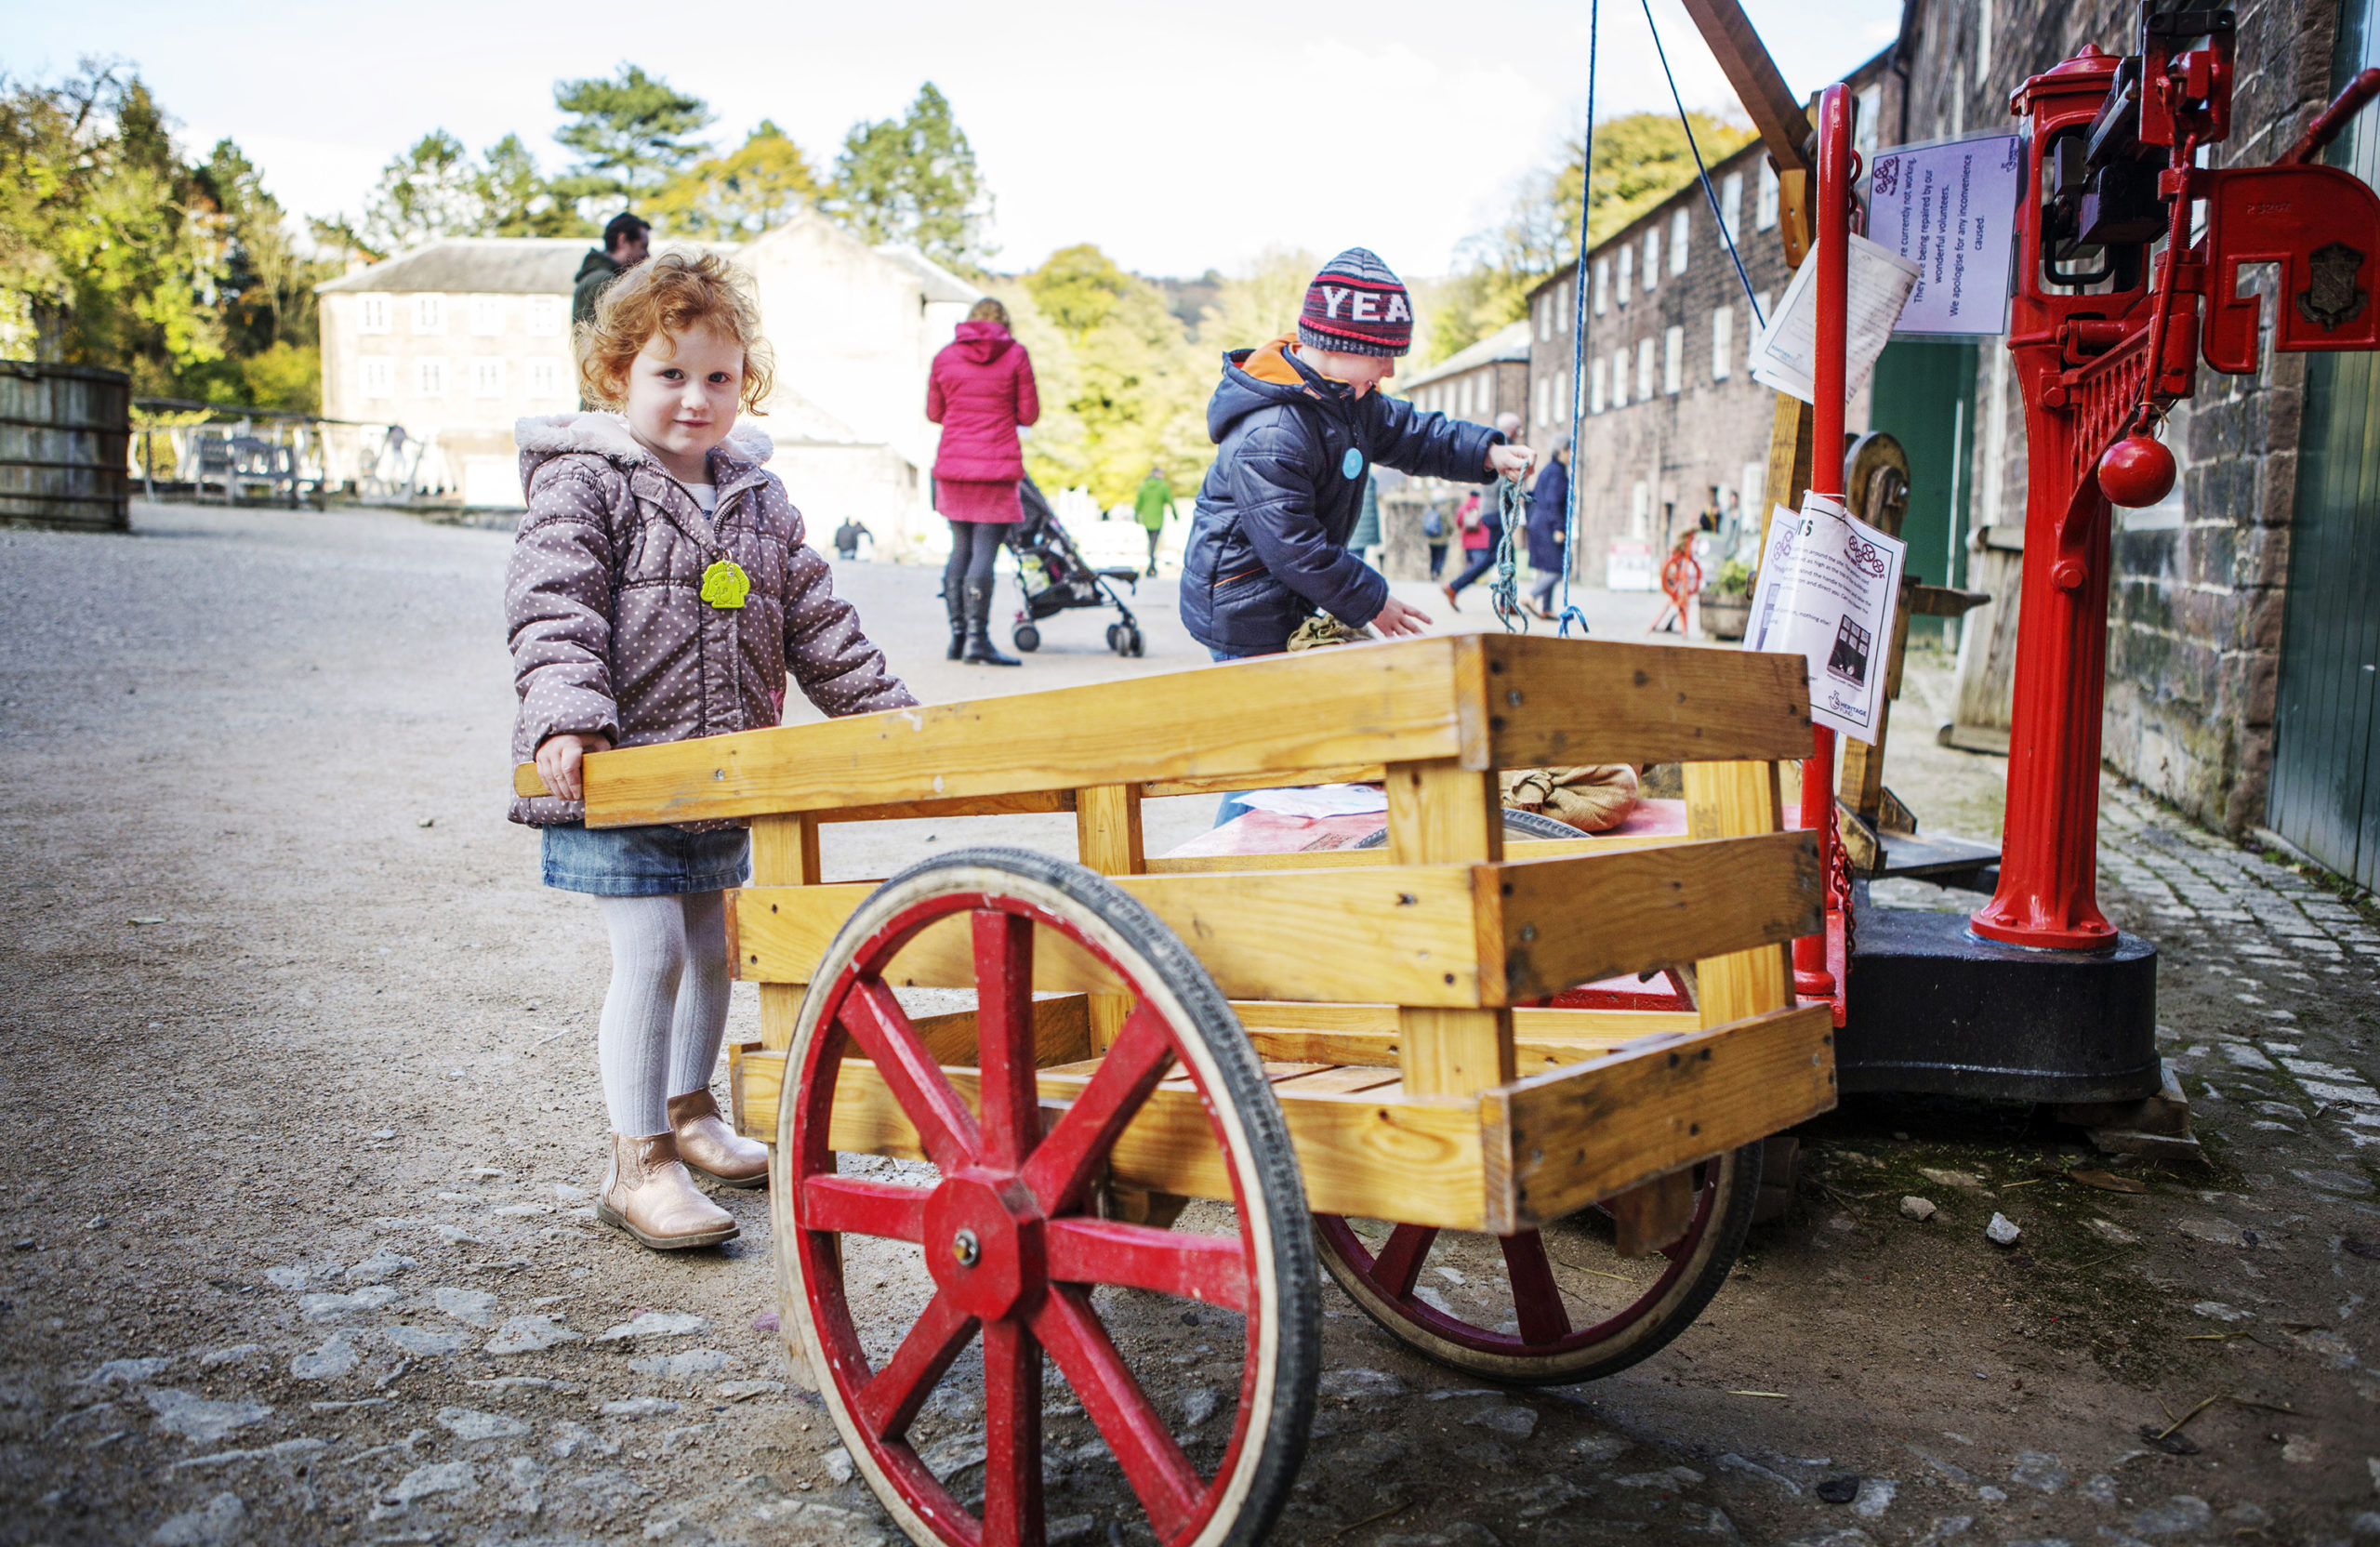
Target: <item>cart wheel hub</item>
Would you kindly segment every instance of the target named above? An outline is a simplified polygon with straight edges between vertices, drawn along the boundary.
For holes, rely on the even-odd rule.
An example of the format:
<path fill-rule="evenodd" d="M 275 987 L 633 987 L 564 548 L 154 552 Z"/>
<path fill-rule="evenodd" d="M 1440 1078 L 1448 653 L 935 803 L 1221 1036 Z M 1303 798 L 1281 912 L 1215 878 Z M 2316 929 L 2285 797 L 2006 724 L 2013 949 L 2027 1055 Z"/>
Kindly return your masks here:
<path fill-rule="evenodd" d="M 969 1169 L 953 1174 L 936 1189 L 926 1209 L 925 1240 L 947 1245 L 926 1255 L 936 1284 L 968 1315 L 985 1321 L 1002 1320 L 1038 1302 L 1047 1282 L 1041 1214 L 1028 1189 L 1016 1178 Z"/>

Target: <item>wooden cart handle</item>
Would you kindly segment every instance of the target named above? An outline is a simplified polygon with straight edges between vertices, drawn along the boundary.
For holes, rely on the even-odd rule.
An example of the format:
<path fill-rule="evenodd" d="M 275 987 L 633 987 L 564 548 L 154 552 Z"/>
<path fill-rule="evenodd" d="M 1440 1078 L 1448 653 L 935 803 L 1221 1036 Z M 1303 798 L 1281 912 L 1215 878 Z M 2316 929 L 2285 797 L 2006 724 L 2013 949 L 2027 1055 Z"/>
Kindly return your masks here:
<path fill-rule="evenodd" d="M 546 796 L 549 793 L 534 761 L 525 761 L 516 764 L 513 774 L 513 789 L 516 796 L 522 798 L 535 798 Z"/>

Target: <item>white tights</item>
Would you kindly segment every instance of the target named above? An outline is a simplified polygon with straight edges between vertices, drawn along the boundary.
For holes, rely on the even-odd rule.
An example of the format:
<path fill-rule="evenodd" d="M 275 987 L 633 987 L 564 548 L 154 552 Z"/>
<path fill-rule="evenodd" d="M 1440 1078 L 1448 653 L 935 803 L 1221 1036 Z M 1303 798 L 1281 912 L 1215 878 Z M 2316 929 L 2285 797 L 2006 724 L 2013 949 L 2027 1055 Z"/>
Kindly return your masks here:
<path fill-rule="evenodd" d="M 609 932 L 614 968 L 600 1023 L 599 1056 L 611 1127 L 619 1135 L 649 1136 L 668 1130 L 668 1099 L 708 1087 L 723 1038 L 730 986 L 721 892 L 595 899 Z"/>

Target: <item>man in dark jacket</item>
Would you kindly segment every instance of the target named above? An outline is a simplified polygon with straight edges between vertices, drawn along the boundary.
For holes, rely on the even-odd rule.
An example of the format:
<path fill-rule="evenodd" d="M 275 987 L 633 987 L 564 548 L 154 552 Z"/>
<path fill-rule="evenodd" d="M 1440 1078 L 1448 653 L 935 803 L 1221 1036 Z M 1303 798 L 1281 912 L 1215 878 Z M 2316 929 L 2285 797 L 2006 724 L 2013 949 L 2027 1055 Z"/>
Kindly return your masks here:
<path fill-rule="evenodd" d="M 1527 472 L 1533 455 L 1489 427 L 1453 420 L 1375 391 L 1409 347 L 1412 323 L 1410 295 L 1381 258 L 1357 247 L 1332 259 L 1309 285 L 1295 338 L 1225 354 L 1222 381 L 1209 405 L 1208 429 L 1220 450 L 1197 498 L 1177 608 L 1187 630 L 1219 660 L 1282 652 L 1306 617 L 1318 609 L 1355 628 L 1370 623 L 1382 635 L 1419 634 L 1431 618 L 1391 596 L 1386 579 L 1346 549 L 1373 463 L 1418 475 L 1483 483 Z"/>
<path fill-rule="evenodd" d="M 615 278 L 648 257 L 650 228 L 646 222 L 630 213 L 624 212 L 614 217 L 603 230 L 603 248 L 588 251 L 575 277 L 572 314 L 573 326 L 592 320 L 601 292 Z"/>

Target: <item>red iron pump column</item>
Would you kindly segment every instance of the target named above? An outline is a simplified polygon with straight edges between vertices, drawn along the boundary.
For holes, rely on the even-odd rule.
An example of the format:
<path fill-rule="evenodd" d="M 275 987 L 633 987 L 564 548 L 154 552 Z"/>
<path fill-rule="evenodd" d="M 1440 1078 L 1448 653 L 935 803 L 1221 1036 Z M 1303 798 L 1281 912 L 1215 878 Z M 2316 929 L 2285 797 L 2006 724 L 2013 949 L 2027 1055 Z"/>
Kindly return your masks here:
<path fill-rule="evenodd" d="M 1814 392 L 1810 493 L 1842 499 L 1844 431 L 1846 392 L 1847 268 L 1851 191 L 1854 180 L 1850 91 L 1841 83 L 1825 88 L 1819 107 L 1812 261 L 1819 266 L 1815 280 L 1818 319 L 1813 372 Z M 1827 877 L 1830 915 L 1848 906 L 1848 898 L 1833 894 L 1841 839 L 1836 824 L 1833 771 L 1837 737 L 1830 727 L 1815 727 L 1813 755 L 1803 764 L 1799 826 L 1818 835 L 1821 875 Z M 1793 942 L 1795 992 L 1805 998 L 1834 998 L 1839 987 L 1828 962 L 1831 928 Z"/>
<path fill-rule="evenodd" d="M 2042 271 L 2044 151 L 2061 128 L 2090 123 L 2107 96 L 2117 60 L 2091 48 L 2028 83 L 2020 102 L 2030 122 L 2029 185 L 2017 247 L 2021 267 L 2008 344 L 2027 408 L 2029 482 L 2001 881 L 1992 901 L 1971 917 L 1972 931 L 1987 939 L 2032 947 L 2090 949 L 2113 945 L 2117 935 L 2096 904 L 2096 856 L 2110 560 L 2110 507 L 2094 477 L 2078 477 L 2082 438 L 2091 430 L 2069 407 L 2062 376 L 2069 315 L 2082 311 L 2119 316 L 2129 296 L 2057 294 L 2045 287 Z"/>

